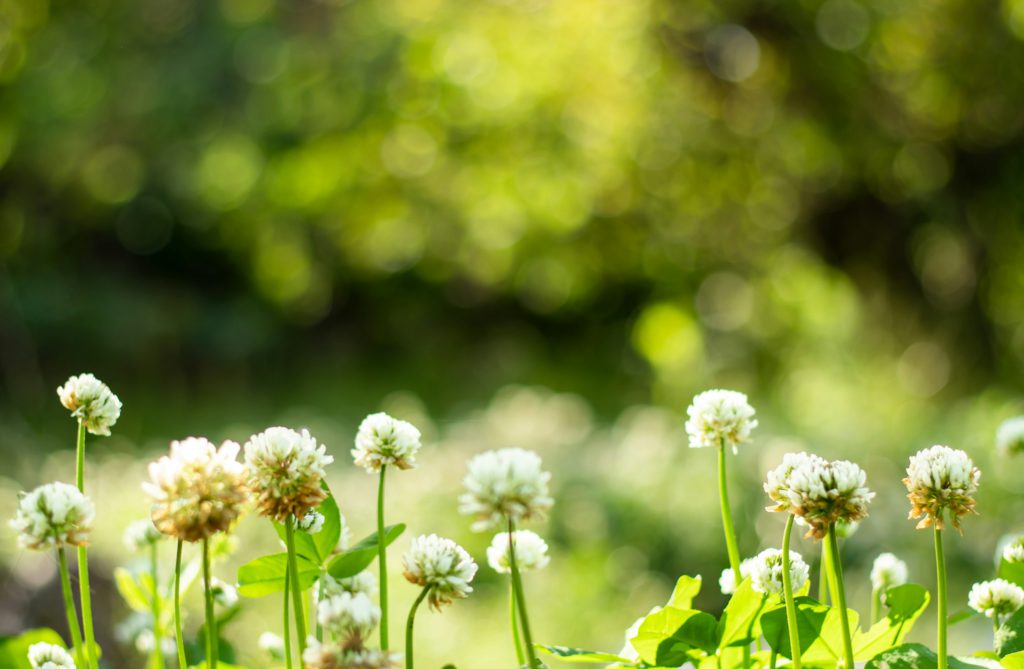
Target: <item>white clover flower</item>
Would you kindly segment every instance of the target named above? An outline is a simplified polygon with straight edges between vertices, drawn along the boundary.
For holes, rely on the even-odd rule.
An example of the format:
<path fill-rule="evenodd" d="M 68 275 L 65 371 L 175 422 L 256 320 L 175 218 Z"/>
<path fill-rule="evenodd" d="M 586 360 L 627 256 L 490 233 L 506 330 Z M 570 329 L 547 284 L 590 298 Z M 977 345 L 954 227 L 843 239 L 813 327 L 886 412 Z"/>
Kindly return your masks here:
<path fill-rule="evenodd" d="M 369 415 L 361 423 L 355 441 L 355 447 L 351 452 L 355 460 L 355 464 L 365 469 L 369 473 L 379 472 L 382 467 L 393 465 L 401 469 L 409 469 L 415 467 L 415 457 L 421 446 L 421 436 L 419 430 L 410 423 L 392 417 L 382 412 Z"/>
<path fill-rule="evenodd" d="M 1014 455 L 1024 451 L 1024 416 L 1019 416 L 1007 420 L 1002 423 L 997 430 L 996 435 L 996 445 L 997 451 L 1004 455 Z"/>
<path fill-rule="evenodd" d="M 1020 563 L 1024 562 L 1024 536 L 1019 536 L 1004 546 L 1002 553 L 1002 558 L 1010 563 Z"/>
<path fill-rule="evenodd" d="M 867 506 L 875 495 L 866 486 L 866 475 L 860 467 L 848 461 L 836 461 L 830 462 L 818 457 L 805 454 L 796 454 L 785 458 L 783 465 L 769 473 L 765 489 L 776 504 L 767 510 L 774 511 L 789 511 L 804 521 L 809 528 L 807 537 L 824 538 L 833 524 L 858 522 L 867 516 Z"/>
<path fill-rule="evenodd" d="M 759 593 L 773 595 L 782 596 L 784 592 L 783 579 L 783 555 L 780 549 L 766 549 L 752 559 L 749 569 L 752 588 Z M 790 575 L 793 592 L 797 592 L 807 583 L 809 576 L 809 567 L 798 553 L 790 550 Z"/>
<path fill-rule="evenodd" d="M 240 599 L 236 587 L 213 577 L 211 581 L 211 594 L 216 604 L 225 608 L 230 608 L 236 605 Z"/>
<path fill-rule="evenodd" d="M 245 446 L 245 461 L 249 471 L 249 487 L 256 497 L 256 504 L 260 514 L 283 523 L 291 517 L 301 518 L 321 503 L 327 495 L 320 485 L 325 473 L 325 466 L 333 462 L 333 457 L 326 454 L 326 447 L 317 443 L 307 430 L 300 432 L 282 427 L 271 427 L 261 433 L 252 436 Z"/>
<path fill-rule="evenodd" d="M 359 647 L 353 648 L 347 648 L 337 642 L 320 642 L 310 636 L 307 640 L 307 647 L 302 656 L 302 663 L 305 669 L 399 669 L 402 654 L 389 651 Z"/>
<path fill-rule="evenodd" d="M 432 534 L 419 536 L 413 539 L 411 546 L 403 558 L 405 567 L 404 576 L 409 582 L 430 589 L 428 600 L 431 607 L 439 611 L 442 605 L 451 603 L 454 599 L 467 597 L 473 590 L 470 584 L 479 568 L 468 553 L 454 541 Z"/>
<path fill-rule="evenodd" d="M 365 593 L 341 592 L 320 601 L 318 608 L 318 620 L 323 628 L 343 640 L 346 647 L 358 647 L 363 645 L 381 620 L 381 611 Z"/>
<path fill-rule="evenodd" d="M 1012 614 L 1024 605 L 1024 589 L 1003 579 L 995 579 L 995 580 L 977 583 L 972 586 L 968 599 L 969 606 L 976 611 L 990 618 L 1002 617 L 1007 614 Z"/>
<path fill-rule="evenodd" d="M 735 573 L 731 566 L 722 570 L 719 580 L 719 584 L 722 594 L 727 595 L 734 594 L 739 584 L 736 582 Z M 740 564 L 740 574 L 741 580 L 749 578 L 751 574 L 750 570 L 751 565 L 755 558 L 746 558 Z"/>
<path fill-rule="evenodd" d="M 548 484 L 551 474 L 542 469 L 542 461 L 536 453 L 518 448 L 506 448 L 478 454 L 468 462 L 468 472 L 464 482 L 467 492 L 460 496 L 459 512 L 477 517 L 472 527 L 474 531 L 482 531 L 503 525 L 508 520 L 516 522 L 543 515 L 553 506 L 553 500 L 549 495 Z"/>
<path fill-rule="evenodd" d="M 225 441 L 219 449 L 206 438 L 190 437 L 181 441 L 172 441 L 169 453 L 149 465 L 150 481 L 142 484 L 143 491 L 152 498 L 152 521 L 161 533 L 189 542 L 194 542 L 228 530 L 243 511 L 246 500 L 245 468 L 237 459 L 240 446 L 232 441 Z"/>
<path fill-rule="evenodd" d="M 164 536 L 156 527 L 151 519 L 142 519 L 128 524 L 123 535 L 124 544 L 130 551 L 139 552 L 151 546 L 161 540 Z"/>
<path fill-rule="evenodd" d="M 326 574 L 314 584 L 314 598 L 329 598 L 343 593 L 356 594 L 362 593 L 372 597 L 377 591 L 376 579 L 370 571 L 365 570 L 351 577 L 338 579 Z"/>
<path fill-rule="evenodd" d="M 551 560 L 547 554 L 548 546 L 540 536 L 530 530 L 518 530 L 513 533 L 517 566 L 520 571 L 543 569 Z M 506 574 L 511 572 L 511 568 L 508 532 L 499 532 L 494 537 L 487 551 L 488 563 L 496 572 Z"/>
<path fill-rule="evenodd" d="M 73 659 L 67 650 L 57 645 L 46 643 L 35 643 L 30 646 L 28 652 L 27 656 L 32 669 L 75 669 L 75 664 Z"/>
<path fill-rule="evenodd" d="M 735 454 L 739 445 L 749 441 L 752 429 L 758 425 L 758 421 L 754 418 L 755 412 L 748 402 L 747 396 L 740 392 L 725 390 L 708 390 L 697 395 L 687 410 L 688 418 L 685 426 L 691 448 L 731 446 Z"/>
<path fill-rule="evenodd" d="M 284 642 L 282 638 L 276 634 L 269 632 L 262 632 L 258 639 L 258 645 L 259 649 L 268 654 L 274 659 L 284 659 Z"/>
<path fill-rule="evenodd" d="M 980 473 L 966 452 L 939 445 L 920 451 L 911 457 L 904 482 L 908 490 L 908 497 L 912 506 L 909 518 L 921 518 L 917 528 L 924 528 L 934 525 L 940 530 L 943 526 L 943 515 L 948 509 L 954 527 L 959 529 L 961 517 L 974 511 L 976 494 L 980 477 Z"/>
<path fill-rule="evenodd" d="M 322 530 L 325 521 L 325 517 L 317 511 L 310 511 L 298 521 L 298 529 L 310 535 L 318 533 Z"/>
<path fill-rule="evenodd" d="M 891 588 L 905 584 L 908 579 L 908 568 L 906 563 L 893 554 L 886 552 L 877 556 L 873 564 L 870 575 L 873 590 L 883 592 Z"/>
<path fill-rule="evenodd" d="M 83 374 L 69 378 L 65 384 L 57 389 L 62 405 L 70 411 L 86 428 L 92 435 L 110 436 L 110 431 L 120 416 L 122 405 L 118 397 L 112 393 L 106 385 L 91 374 Z"/>
<path fill-rule="evenodd" d="M 14 519 L 9 524 L 19 535 L 19 546 L 33 550 L 45 550 L 67 546 L 86 546 L 95 515 L 94 503 L 74 486 L 59 481 L 40 486 L 28 493 L 22 493 Z"/>

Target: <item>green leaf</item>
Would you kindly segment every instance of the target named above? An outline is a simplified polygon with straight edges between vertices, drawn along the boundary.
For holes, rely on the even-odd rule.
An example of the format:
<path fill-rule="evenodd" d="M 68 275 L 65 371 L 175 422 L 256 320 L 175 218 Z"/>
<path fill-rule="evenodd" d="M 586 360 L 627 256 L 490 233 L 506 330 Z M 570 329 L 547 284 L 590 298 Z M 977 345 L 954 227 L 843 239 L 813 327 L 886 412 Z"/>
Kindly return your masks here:
<path fill-rule="evenodd" d="M 7 669 L 32 669 L 27 657 L 29 647 L 34 644 L 44 642 L 67 648 L 59 634 L 50 628 L 39 628 L 26 631 L 18 636 L 0 639 L 0 667 Z"/>
<path fill-rule="evenodd" d="M 947 621 L 948 626 L 952 626 L 969 619 L 976 615 L 976 611 L 969 610 L 963 610 L 948 616 Z"/>
<path fill-rule="evenodd" d="M 152 611 L 150 600 L 140 587 L 131 573 L 126 569 L 119 567 L 114 570 L 115 583 L 118 591 L 129 607 L 136 612 L 149 613 Z"/>
<path fill-rule="evenodd" d="M 735 591 L 727 605 L 717 626 L 718 642 L 717 646 L 723 648 L 728 646 L 749 644 L 760 635 L 760 616 L 766 604 L 766 596 L 754 590 L 749 579 L 744 579 Z"/>
<path fill-rule="evenodd" d="M 890 649 L 874 657 L 865 665 L 865 669 L 937 669 L 938 659 L 935 653 L 921 644 L 904 644 L 895 648 Z M 948 657 L 948 669 L 976 669 L 977 665 L 969 664 L 953 657 Z"/>
<path fill-rule="evenodd" d="M 280 553 L 257 558 L 240 567 L 238 572 L 239 594 L 246 597 L 261 597 L 277 592 L 283 592 L 287 570 L 287 553 Z M 317 566 L 302 556 L 297 556 L 300 587 L 303 591 L 312 586 L 320 574 Z"/>
<path fill-rule="evenodd" d="M 800 640 L 801 656 L 805 664 L 817 663 L 829 663 L 834 666 L 843 653 L 843 634 L 839 610 L 822 605 L 807 596 L 795 598 L 796 608 L 797 628 Z M 765 613 L 761 619 L 762 630 L 769 645 L 781 655 L 788 658 L 792 658 L 789 640 L 785 606 L 779 606 Z M 856 611 L 848 610 L 848 616 L 851 629 L 857 629 L 859 616 Z"/>
<path fill-rule="evenodd" d="M 630 642 L 645 662 L 657 666 L 678 666 L 690 659 L 692 650 L 697 649 L 713 654 L 717 648 L 716 637 L 717 622 L 714 617 L 701 611 L 671 607 L 665 607 L 648 615 L 640 625 L 637 635 Z"/>
<path fill-rule="evenodd" d="M 887 649 L 901 644 L 915 622 L 929 605 L 930 595 L 924 587 L 914 584 L 903 584 L 889 589 L 885 594 L 885 601 L 887 608 L 886 617 L 875 624 L 866 632 L 856 629 L 853 635 L 853 643 L 855 660 L 867 660 Z"/>
<path fill-rule="evenodd" d="M 325 483 L 321 484 L 328 492 L 328 496 L 316 510 L 324 516 L 324 525 L 320 532 L 312 535 L 297 529 L 294 534 L 296 553 L 320 567 L 331 558 L 339 540 L 341 531 L 340 511 L 336 502 Z M 286 528 L 282 523 L 273 522 L 275 529 L 282 541 L 286 541 Z"/>
<path fill-rule="evenodd" d="M 702 585 L 702 579 L 700 576 L 692 577 L 684 575 L 679 578 L 672 594 L 666 606 L 682 609 L 688 609 L 692 608 L 692 601 L 700 592 Z"/>
<path fill-rule="evenodd" d="M 998 576 L 1019 586 L 1024 587 L 1024 563 L 1011 563 L 1002 558 L 998 570 Z"/>
<path fill-rule="evenodd" d="M 1007 669 L 1024 669 L 1024 651 L 1008 654 L 1000 660 L 1001 666 Z"/>
<path fill-rule="evenodd" d="M 378 555 L 378 540 L 377 533 L 373 533 L 362 540 L 352 548 L 331 560 L 328 567 L 329 574 L 336 578 L 347 578 L 357 575 L 369 566 Z M 406 527 L 404 523 L 385 527 L 385 545 L 390 545 L 403 533 Z"/>
<path fill-rule="evenodd" d="M 995 651 L 1000 658 L 1019 652 L 1024 651 L 1024 609 L 1020 609 L 1006 620 L 995 632 Z"/>
<path fill-rule="evenodd" d="M 539 644 L 535 644 L 535 647 L 542 652 L 559 658 L 567 662 L 594 663 L 601 663 L 606 664 L 612 662 L 617 662 L 629 665 L 634 661 L 613 654 L 586 650 L 561 646 L 554 646 Z"/>

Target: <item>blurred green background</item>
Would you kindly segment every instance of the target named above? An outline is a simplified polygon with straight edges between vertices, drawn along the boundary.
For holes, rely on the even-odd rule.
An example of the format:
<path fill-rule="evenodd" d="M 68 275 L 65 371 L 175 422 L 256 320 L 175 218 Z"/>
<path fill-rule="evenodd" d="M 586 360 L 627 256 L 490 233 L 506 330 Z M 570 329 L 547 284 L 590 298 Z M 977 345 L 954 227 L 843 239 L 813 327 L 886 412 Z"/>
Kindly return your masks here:
<path fill-rule="evenodd" d="M 912 578 L 931 586 L 930 536 L 912 529 L 900 480 L 907 455 L 935 442 L 968 449 L 984 472 L 978 516 L 951 546 L 953 611 L 964 607 L 970 582 L 992 576 L 995 542 L 1005 532 L 1024 531 L 1021 462 L 998 459 L 991 446 L 997 423 L 1021 411 L 1024 326 L 1024 0 L 724 0 L 135 0 L 0 0 L 0 511 L 11 516 L 18 490 L 70 475 L 74 428 L 54 391 L 72 372 L 93 371 L 125 401 L 113 438 L 89 440 L 90 484 L 101 510 L 93 567 L 103 613 L 100 632 L 112 667 L 142 666 L 111 629 L 126 615 L 104 576 L 130 558 L 119 541 L 124 524 L 147 513 L 137 482 L 170 439 L 195 434 L 240 440 L 270 424 L 310 427 L 336 457 L 330 479 L 356 538 L 372 531 L 372 482 L 347 456 L 360 417 L 381 408 L 418 423 L 427 437 L 420 468 L 394 477 L 389 517 L 412 525 L 397 545 L 392 573 L 412 533 L 442 532 L 465 544 L 481 562 L 489 537 L 472 535 L 455 509 L 466 456 L 502 444 L 537 449 L 553 472 L 557 505 L 549 521 L 535 526 L 552 544 L 553 564 L 528 580 L 538 640 L 616 651 L 626 626 L 664 598 L 679 573 L 704 575 L 703 606 L 722 606 L 715 583 L 725 560 L 713 482 L 713 453 L 687 450 L 681 417 L 694 392 L 716 385 L 747 391 L 762 423 L 733 466 L 734 500 L 745 554 L 779 543 L 781 520 L 763 512 L 762 474 L 794 447 L 860 462 L 878 494 L 871 517 L 845 545 L 853 603 L 867 607 L 866 572 L 876 552 L 893 549 L 911 562 Z M 509 666 L 504 583 L 484 567 L 474 598 L 421 620 L 423 666 Z M 0 530 L 0 633 L 60 622 L 53 562 L 17 550 L 7 527 Z M 252 639 L 277 625 L 276 601 L 258 601 L 231 632 L 246 662 L 262 666 Z M 235 560 L 218 571 L 230 581 L 235 564 L 275 548 L 267 523 L 248 517 Z M 988 625 L 978 620 L 954 628 L 954 650 L 988 646 Z M 415 592 L 395 581 L 399 607 Z"/>

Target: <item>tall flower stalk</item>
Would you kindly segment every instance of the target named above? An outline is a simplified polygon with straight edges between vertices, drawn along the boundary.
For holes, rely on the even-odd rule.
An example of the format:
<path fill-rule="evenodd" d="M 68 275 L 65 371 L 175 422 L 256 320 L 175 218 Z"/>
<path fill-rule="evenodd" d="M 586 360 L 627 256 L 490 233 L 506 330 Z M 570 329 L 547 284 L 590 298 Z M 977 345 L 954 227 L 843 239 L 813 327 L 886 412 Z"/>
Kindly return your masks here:
<path fill-rule="evenodd" d="M 788 632 L 790 642 L 792 665 L 793 669 L 801 669 L 801 645 L 797 622 L 796 609 L 790 564 L 790 543 L 795 516 L 791 514 L 787 519 L 782 542 L 783 578 L 784 597 L 786 609 Z"/>
<path fill-rule="evenodd" d="M 178 539 L 176 543 L 176 555 L 175 564 L 173 601 L 174 611 L 175 638 L 179 669 L 187 669 L 187 664 L 182 627 L 180 596 L 180 581 L 183 546 L 183 540 Z"/>
<path fill-rule="evenodd" d="M 207 669 L 216 669 L 219 657 L 218 644 L 219 646 L 216 619 L 214 612 L 213 590 L 209 544 L 209 538 L 204 538 L 202 542 L 202 553 L 206 625 L 205 629 L 206 641 L 206 663 Z"/>
<path fill-rule="evenodd" d="M 87 543 L 95 516 L 94 504 L 76 487 L 62 482 L 55 482 L 40 486 L 30 492 L 22 494 L 14 519 L 9 524 L 18 534 L 19 545 L 27 549 L 39 551 L 56 550 L 66 615 L 73 646 L 80 665 L 84 668 L 89 655 L 85 649 L 85 642 L 79 630 L 65 552 L 66 547 L 80 547 Z"/>
<path fill-rule="evenodd" d="M 541 458 L 534 452 L 516 448 L 506 448 L 479 454 L 469 461 L 467 475 L 464 480 L 466 491 L 460 498 L 460 512 L 476 517 L 473 526 L 474 531 L 502 528 L 507 531 L 509 550 L 509 569 L 525 654 L 531 669 L 538 665 L 532 639 L 522 582 L 516 558 L 516 523 L 544 515 L 554 505 L 548 489 L 551 474 L 543 470 Z M 518 631 L 513 625 L 513 637 Z"/>
<path fill-rule="evenodd" d="M 79 491 L 84 494 L 85 444 L 85 430 L 95 435 L 109 436 L 111 428 L 119 418 L 122 406 L 120 401 L 106 385 L 90 373 L 69 377 L 65 384 L 56 390 L 63 406 L 69 410 L 78 423 L 76 443 L 76 484 Z M 87 549 L 85 545 L 79 545 L 78 552 L 79 595 L 81 604 L 86 656 L 90 669 L 98 669 L 91 603 L 91 593 Z"/>
<path fill-rule="evenodd" d="M 443 605 L 451 604 L 455 599 L 466 598 L 473 590 L 470 584 L 479 568 L 466 551 L 452 540 L 433 535 L 415 537 L 408 551 L 403 558 L 405 579 L 422 589 L 410 610 L 406 626 L 406 669 L 414 669 L 414 624 L 417 611 L 421 603 L 426 599 L 433 610 L 440 611 Z"/>
<path fill-rule="evenodd" d="M 326 454 L 326 447 L 322 445 L 305 429 L 300 432 L 284 427 L 272 427 L 249 438 L 245 446 L 245 461 L 247 469 L 247 487 L 254 494 L 257 511 L 262 515 L 285 526 L 287 557 L 292 600 L 292 614 L 295 624 L 299 655 L 304 657 L 307 643 L 302 594 L 297 565 L 294 532 L 297 523 L 324 500 L 328 494 L 321 484 L 325 474 L 325 466 L 333 462 L 333 457 Z"/>
<path fill-rule="evenodd" d="M 830 579 L 834 584 L 836 596 L 835 604 L 839 610 L 841 626 L 843 637 L 844 665 L 847 669 L 852 669 L 855 665 L 852 643 L 852 635 L 846 601 L 841 560 L 838 543 L 838 539 L 834 523 L 828 531 L 827 538 L 830 548 Z"/>
<path fill-rule="evenodd" d="M 518 666 L 522 666 L 526 661 L 520 634 L 517 613 L 517 591 L 511 575 L 513 559 L 519 572 L 543 569 L 550 561 L 547 543 L 534 532 L 527 530 L 500 532 L 496 534 L 487 550 L 488 563 L 497 573 L 510 575 L 509 584 L 509 594 L 510 622 Z"/>
<path fill-rule="evenodd" d="M 944 518 L 947 513 L 954 527 L 959 529 L 961 517 L 974 512 L 980 473 L 966 452 L 941 445 L 936 445 L 918 452 L 910 458 L 904 483 L 908 491 L 907 497 L 911 503 L 910 519 L 920 519 L 917 525 L 918 530 L 933 527 L 936 564 L 937 594 L 937 637 L 939 669 L 947 669 L 948 663 L 947 630 L 947 614 L 948 608 L 947 583 L 943 541 Z"/>
<path fill-rule="evenodd" d="M 727 390 L 708 390 L 696 396 L 687 410 L 688 418 L 686 426 L 690 448 L 718 448 L 718 478 L 719 498 L 728 558 L 737 584 L 742 580 L 740 569 L 740 554 L 729 501 L 726 454 L 726 448 L 730 447 L 734 454 L 738 452 L 738 446 L 749 441 L 751 432 L 758 424 L 754 417 L 755 413 L 744 394 Z"/>
<path fill-rule="evenodd" d="M 389 647 L 389 620 L 387 564 L 387 543 L 385 539 L 385 479 L 387 468 L 393 466 L 402 471 L 416 467 L 415 458 L 421 447 L 421 435 L 418 429 L 410 423 L 392 417 L 385 413 L 376 413 L 368 416 L 361 422 L 355 440 L 355 446 L 351 451 L 356 465 L 365 469 L 369 474 L 378 473 L 377 517 L 379 586 L 380 590 L 381 620 L 379 633 L 382 649 L 386 651 Z"/>

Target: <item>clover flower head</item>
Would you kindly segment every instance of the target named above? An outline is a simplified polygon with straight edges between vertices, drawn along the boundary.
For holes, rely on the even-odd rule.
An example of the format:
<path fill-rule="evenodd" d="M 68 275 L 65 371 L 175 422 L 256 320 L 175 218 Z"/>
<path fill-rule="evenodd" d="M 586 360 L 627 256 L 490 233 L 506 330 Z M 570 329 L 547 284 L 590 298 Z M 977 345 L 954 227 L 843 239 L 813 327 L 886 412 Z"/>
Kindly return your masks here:
<path fill-rule="evenodd" d="M 719 580 L 719 586 L 722 594 L 727 595 L 734 594 L 739 584 L 736 582 L 735 573 L 731 566 L 722 570 Z M 741 580 L 749 578 L 751 574 L 750 569 L 755 558 L 746 558 L 740 564 L 740 574 Z"/>
<path fill-rule="evenodd" d="M 454 599 L 467 597 L 473 590 L 470 584 L 479 568 L 468 553 L 454 541 L 432 534 L 415 537 L 404 558 L 404 576 L 409 582 L 429 589 L 428 600 L 431 607 L 439 611 L 442 605 L 451 603 Z"/>
<path fill-rule="evenodd" d="M 1004 455 L 1015 455 L 1024 451 L 1024 416 L 1018 416 L 1004 421 L 997 429 L 995 442 L 997 451 Z"/>
<path fill-rule="evenodd" d="M 164 536 L 156 527 L 151 519 L 139 519 L 131 523 L 126 528 L 123 535 L 123 543 L 130 551 L 139 552 L 160 541 Z"/>
<path fill-rule="evenodd" d="M 171 442 L 169 454 L 149 464 L 150 481 L 142 483 L 143 490 L 152 498 L 152 520 L 157 529 L 164 534 L 189 542 L 194 542 L 228 530 L 243 511 L 246 500 L 245 468 L 237 459 L 240 445 L 231 441 L 224 442 L 219 449 L 206 438 L 190 437 L 184 440 Z"/>
<path fill-rule="evenodd" d="M 548 487 L 551 474 L 543 470 L 541 458 L 534 452 L 518 448 L 506 448 L 477 454 L 468 463 L 468 472 L 464 480 L 467 492 L 460 496 L 459 511 L 464 514 L 475 516 L 476 520 L 472 526 L 474 531 L 482 531 L 503 525 L 505 521 L 520 521 L 542 516 L 554 505 Z"/>
<path fill-rule="evenodd" d="M 827 461 L 816 456 L 800 454 L 769 474 L 770 481 L 764 486 L 770 497 L 779 501 L 769 511 L 789 511 L 810 528 L 806 536 L 823 539 L 833 524 L 858 522 L 867 516 L 867 506 L 875 495 L 866 486 L 866 475 L 860 467 L 849 461 Z"/>
<path fill-rule="evenodd" d="M 521 571 L 528 571 L 542 569 L 549 563 L 550 559 L 547 554 L 548 545 L 540 536 L 530 530 L 518 530 L 513 533 L 513 538 L 517 568 Z M 496 572 L 506 574 L 511 572 L 511 552 L 509 548 L 509 532 L 499 532 L 494 537 L 487 551 L 488 563 Z"/>
<path fill-rule="evenodd" d="M 308 534 L 314 534 L 319 533 L 322 529 L 325 521 L 325 517 L 317 511 L 309 511 L 306 515 L 299 519 L 297 524 L 298 529 Z"/>
<path fill-rule="evenodd" d="M 348 593 L 353 595 L 361 593 L 370 596 L 376 594 L 377 586 L 375 577 L 369 571 L 365 570 L 351 577 L 338 579 L 326 574 L 313 585 L 320 599 L 333 597 L 344 593 Z"/>
<path fill-rule="evenodd" d="M 1013 613 L 1024 605 L 1024 589 L 1003 579 L 995 579 L 995 580 L 977 583 L 973 585 L 969 593 L 968 602 L 970 607 L 976 611 L 990 618 L 999 617 Z"/>
<path fill-rule="evenodd" d="M 381 620 L 381 611 L 365 593 L 340 592 L 320 601 L 318 608 L 318 620 L 322 627 L 338 637 L 346 648 L 362 647 Z"/>
<path fill-rule="evenodd" d="M 9 524 L 18 534 L 19 545 L 25 548 L 36 550 L 86 545 L 95 515 L 94 504 L 74 486 L 59 481 L 42 485 L 21 496 L 15 516 Z"/>
<path fill-rule="evenodd" d="M 302 518 L 324 500 L 328 494 L 320 486 L 325 474 L 325 466 L 333 462 L 333 457 L 326 454 L 326 447 L 317 443 L 307 430 L 300 432 L 283 427 L 272 427 L 251 437 L 245 446 L 245 460 L 249 473 L 248 485 L 255 496 L 256 505 L 260 514 L 283 523 L 290 517 Z"/>
<path fill-rule="evenodd" d="M 751 407 L 745 394 L 728 390 L 708 390 L 697 395 L 687 410 L 688 418 L 685 426 L 691 448 L 731 446 L 735 454 L 739 445 L 749 441 L 751 432 L 759 423 L 754 417 L 756 411 Z"/>
<path fill-rule="evenodd" d="M 369 473 L 379 472 L 382 467 L 394 465 L 401 469 L 409 469 L 416 466 L 415 457 L 421 446 L 421 436 L 419 430 L 409 422 L 393 418 L 385 413 L 381 412 L 369 415 L 360 424 L 355 441 L 355 448 L 351 451 L 356 465 L 364 468 Z"/>
<path fill-rule="evenodd" d="M 77 418 L 92 435 L 110 436 L 110 428 L 114 426 L 120 416 L 122 405 L 118 397 L 101 381 L 90 373 L 70 377 L 57 391 L 62 405 L 70 411 L 73 417 Z"/>
<path fill-rule="evenodd" d="M 936 445 L 918 452 L 911 457 L 907 471 L 907 477 L 903 479 L 911 504 L 910 519 L 920 519 L 917 528 L 925 528 L 934 525 L 941 530 L 944 525 L 943 518 L 945 511 L 949 512 L 953 526 L 959 530 L 961 517 L 974 512 L 980 475 L 979 471 L 965 452 L 940 445 Z"/>
<path fill-rule="evenodd" d="M 908 569 L 907 564 L 892 553 L 885 552 L 877 556 L 873 564 L 870 575 L 873 590 L 883 592 L 891 588 L 905 584 L 908 579 Z"/>
<path fill-rule="evenodd" d="M 226 608 L 230 608 L 236 605 L 239 600 L 238 592 L 235 586 L 215 578 L 211 582 L 211 592 L 214 602 L 219 606 Z"/>
<path fill-rule="evenodd" d="M 401 659 L 401 654 L 384 650 L 360 648 L 346 648 L 341 644 L 330 642 L 320 642 L 311 637 L 307 641 L 307 647 L 302 656 L 303 666 L 307 669 L 398 669 Z"/>
<path fill-rule="evenodd" d="M 1024 536 L 1019 536 L 1004 546 L 1002 553 L 1002 558 L 1010 563 L 1020 563 L 1024 562 Z"/>
<path fill-rule="evenodd" d="M 73 659 L 66 649 L 54 644 L 44 643 L 35 643 L 29 647 L 27 656 L 32 669 L 75 669 L 75 664 Z"/>
<path fill-rule="evenodd" d="M 759 593 L 779 596 L 783 595 L 783 555 L 780 549 L 766 549 L 753 558 L 749 569 L 752 588 Z M 790 550 L 790 573 L 791 583 L 794 593 L 802 588 L 807 582 L 809 575 L 809 567 L 798 553 Z"/>
<path fill-rule="evenodd" d="M 258 645 L 259 649 L 268 654 L 274 659 L 284 659 L 284 641 L 279 635 L 269 632 L 262 632 L 258 639 Z"/>

